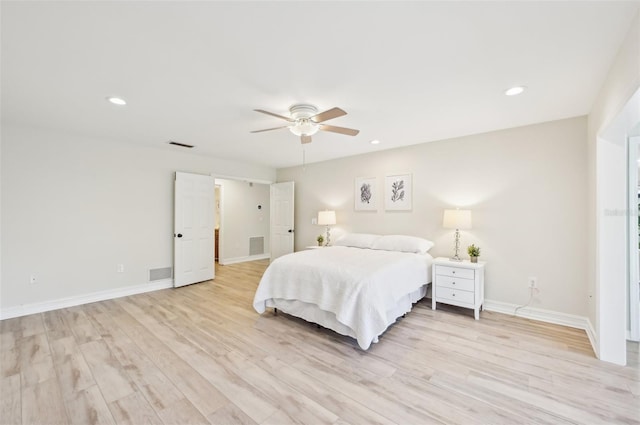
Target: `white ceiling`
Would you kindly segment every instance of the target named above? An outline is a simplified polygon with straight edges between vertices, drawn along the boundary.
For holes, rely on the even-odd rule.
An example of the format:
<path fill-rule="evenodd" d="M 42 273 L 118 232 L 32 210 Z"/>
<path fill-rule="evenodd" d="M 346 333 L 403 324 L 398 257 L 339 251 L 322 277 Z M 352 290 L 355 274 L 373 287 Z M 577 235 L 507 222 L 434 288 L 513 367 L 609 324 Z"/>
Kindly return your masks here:
<path fill-rule="evenodd" d="M 249 131 L 282 125 L 283 121 L 251 111 L 257 107 L 285 115 L 291 103 L 309 102 L 324 110 L 338 105 L 349 113 L 327 123 L 361 130 L 357 137 L 321 132 L 306 146 L 306 162 L 311 162 L 476 133 L 587 114 L 639 6 L 640 2 L 363 2 L 9 2 L 1 1 L 2 121 L 71 132 L 96 138 L 180 150 L 166 144 L 169 139 L 197 146 L 191 152 L 279 167 L 298 165 L 302 160 L 302 144 L 286 129 L 250 135 Z M 507 98 L 502 91 L 515 84 L 529 87 L 523 95 Z M 129 101 L 126 107 L 111 106 L 104 98 L 115 94 Z M 370 145 L 371 139 L 380 139 L 381 145 Z"/>

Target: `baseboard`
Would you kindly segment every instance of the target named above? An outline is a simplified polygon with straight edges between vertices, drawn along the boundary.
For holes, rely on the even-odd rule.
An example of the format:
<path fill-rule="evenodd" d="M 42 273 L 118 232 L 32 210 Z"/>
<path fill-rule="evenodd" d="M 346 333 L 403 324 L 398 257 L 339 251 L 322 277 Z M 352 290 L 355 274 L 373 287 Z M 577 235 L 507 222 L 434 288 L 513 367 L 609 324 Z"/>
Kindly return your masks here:
<path fill-rule="evenodd" d="M 271 258 L 268 252 L 267 254 L 253 255 L 251 256 L 235 257 L 223 259 L 219 259 L 218 261 L 220 265 L 228 265 L 238 263 L 253 261 L 267 259 Z"/>
<path fill-rule="evenodd" d="M 534 320 L 566 326 L 586 330 L 591 327 L 588 318 L 549 310 L 540 309 L 529 307 L 519 308 L 516 316 Z M 491 311 L 513 315 L 518 305 L 496 301 L 489 300 L 485 300 L 485 309 Z"/>
<path fill-rule="evenodd" d="M 600 358 L 598 346 L 598 341 L 597 334 L 590 320 L 588 318 L 587 320 L 587 327 L 585 330 L 589 339 L 595 354 L 598 359 Z"/>
<path fill-rule="evenodd" d="M 0 309 L 0 320 L 24 316 L 32 314 L 65 308 L 101 301 L 169 288 L 173 287 L 173 279 L 164 279 L 155 282 L 103 291 L 77 296 L 42 302 L 22 305 L 8 308 Z"/>

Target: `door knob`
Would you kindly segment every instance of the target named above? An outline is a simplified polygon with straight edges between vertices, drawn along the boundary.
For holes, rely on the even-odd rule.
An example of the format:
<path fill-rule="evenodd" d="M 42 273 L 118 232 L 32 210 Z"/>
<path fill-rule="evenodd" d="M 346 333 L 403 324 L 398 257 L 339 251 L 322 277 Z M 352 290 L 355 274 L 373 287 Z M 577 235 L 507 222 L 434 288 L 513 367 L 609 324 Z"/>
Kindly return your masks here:
<path fill-rule="evenodd" d="M 179 232 L 176 236 L 179 238 L 182 238 L 183 235 L 180 233 Z"/>
<path fill-rule="evenodd" d="M 293 229 L 289 229 L 288 231 L 289 233 L 293 233 L 295 231 Z"/>

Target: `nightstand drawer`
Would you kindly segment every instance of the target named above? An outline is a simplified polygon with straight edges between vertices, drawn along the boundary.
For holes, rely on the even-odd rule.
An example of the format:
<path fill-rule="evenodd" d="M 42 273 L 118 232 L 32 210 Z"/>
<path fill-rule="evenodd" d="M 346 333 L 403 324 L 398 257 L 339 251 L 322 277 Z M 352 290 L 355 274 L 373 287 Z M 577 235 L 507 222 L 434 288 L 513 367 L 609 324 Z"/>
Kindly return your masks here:
<path fill-rule="evenodd" d="M 453 277 L 459 277 L 469 279 L 474 279 L 475 273 L 473 269 L 452 267 L 439 265 L 436 265 L 436 274 L 441 275 Z"/>
<path fill-rule="evenodd" d="M 438 302 L 442 299 L 447 300 L 456 301 L 460 303 L 467 303 L 473 306 L 474 300 L 474 292 L 459 290 L 443 287 L 438 287 L 436 291 L 436 298 Z"/>
<path fill-rule="evenodd" d="M 458 277 L 440 276 L 437 280 L 436 285 L 440 288 L 448 288 L 474 292 L 474 285 L 475 284 L 473 279 L 467 279 Z"/>

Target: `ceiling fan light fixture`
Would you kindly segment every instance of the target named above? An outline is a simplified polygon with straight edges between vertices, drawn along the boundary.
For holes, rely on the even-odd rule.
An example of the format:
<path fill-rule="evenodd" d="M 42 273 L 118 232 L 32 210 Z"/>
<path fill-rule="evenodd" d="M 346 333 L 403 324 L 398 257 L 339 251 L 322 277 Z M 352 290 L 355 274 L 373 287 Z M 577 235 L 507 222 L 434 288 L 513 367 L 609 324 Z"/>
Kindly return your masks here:
<path fill-rule="evenodd" d="M 318 132 L 320 126 L 316 123 L 306 118 L 302 118 L 296 120 L 295 124 L 289 127 L 290 131 L 297 136 L 303 136 L 301 135 L 311 136 Z"/>

